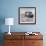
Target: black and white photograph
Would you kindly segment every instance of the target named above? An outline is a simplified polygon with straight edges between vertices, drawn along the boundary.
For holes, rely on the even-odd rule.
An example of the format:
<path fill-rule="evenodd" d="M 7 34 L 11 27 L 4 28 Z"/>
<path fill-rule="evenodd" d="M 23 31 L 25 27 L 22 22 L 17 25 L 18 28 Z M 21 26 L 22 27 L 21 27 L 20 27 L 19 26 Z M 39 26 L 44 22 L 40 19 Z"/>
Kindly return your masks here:
<path fill-rule="evenodd" d="M 19 7 L 19 24 L 36 24 L 36 7 Z"/>

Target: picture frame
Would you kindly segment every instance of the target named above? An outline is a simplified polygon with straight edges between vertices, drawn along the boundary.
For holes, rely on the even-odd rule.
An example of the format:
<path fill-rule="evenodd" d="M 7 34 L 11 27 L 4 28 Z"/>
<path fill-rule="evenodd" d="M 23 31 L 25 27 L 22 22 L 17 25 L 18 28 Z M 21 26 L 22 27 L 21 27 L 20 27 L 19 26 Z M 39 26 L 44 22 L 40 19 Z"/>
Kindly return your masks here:
<path fill-rule="evenodd" d="M 18 11 L 19 15 L 18 23 L 21 24 L 36 24 L 36 7 L 19 7 Z"/>

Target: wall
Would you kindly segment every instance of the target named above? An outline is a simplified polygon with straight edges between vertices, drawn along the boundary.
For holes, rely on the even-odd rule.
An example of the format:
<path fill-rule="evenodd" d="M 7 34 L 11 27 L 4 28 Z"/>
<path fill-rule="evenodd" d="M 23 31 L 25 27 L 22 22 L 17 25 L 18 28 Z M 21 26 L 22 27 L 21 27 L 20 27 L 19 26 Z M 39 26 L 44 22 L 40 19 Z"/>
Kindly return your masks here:
<path fill-rule="evenodd" d="M 15 24 L 16 25 L 12 26 L 11 31 L 23 31 L 21 32 L 26 31 L 36 31 L 45 32 L 46 30 L 46 24 L 45 26 L 46 22 L 46 5 L 45 7 L 46 1 L 44 0 L 1 0 L 1 15 L 0 16 L 2 16 L 6 18 L 7 17 L 13 17 L 15 20 Z M 36 7 L 36 24 L 34 25 L 30 25 L 32 24 L 28 25 L 22 25 L 18 24 L 18 7 Z M 9 28 L 5 25 L 2 25 L 2 30 L 1 28 L 2 32 L 9 31 L 7 29 Z M 43 31 L 43 29 L 44 29 L 44 30 Z"/>
<path fill-rule="evenodd" d="M 14 20 L 15 22 L 14 26 L 11 26 L 11 31 L 14 32 L 25 32 L 30 31 L 28 32 L 35 31 L 40 32 L 38 31 L 43 32 L 44 32 L 44 35 L 46 35 L 45 31 L 46 33 L 46 5 L 45 7 L 46 3 L 46 0 L 0 0 L 0 5 L 1 3 L 0 8 L 0 18 L 3 18 L 12 17 L 16 20 Z M 24 25 L 26 24 L 22 25 L 18 24 L 18 7 L 36 7 L 36 24 L 34 25 L 29 24 L 31 25 Z M 7 26 L 4 24 L 1 25 L 0 23 L 0 31 L 3 32 L 8 32 L 8 26 Z M 45 42 L 45 44 L 46 44 L 46 43 Z"/>

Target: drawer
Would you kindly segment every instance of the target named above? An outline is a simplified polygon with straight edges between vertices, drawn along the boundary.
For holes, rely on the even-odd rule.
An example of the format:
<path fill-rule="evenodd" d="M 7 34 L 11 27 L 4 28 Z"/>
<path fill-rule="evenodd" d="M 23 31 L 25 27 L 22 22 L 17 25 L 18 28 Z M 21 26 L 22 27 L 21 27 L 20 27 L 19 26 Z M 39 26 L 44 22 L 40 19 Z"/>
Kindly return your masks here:
<path fill-rule="evenodd" d="M 43 41 L 41 40 L 25 40 L 24 42 L 24 46 L 43 46 Z"/>
<path fill-rule="evenodd" d="M 37 39 L 42 40 L 43 40 L 43 36 L 39 35 L 38 36 L 36 35 L 31 36 L 33 35 L 29 36 L 31 35 L 25 35 L 25 41 L 27 39 L 28 40 L 32 39 L 39 40 Z"/>
<path fill-rule="evenodd" d="M 35 40 L 33 41 L 32 42 L 32 46 L 43 46 L 43 40 Z"/>
<path fill-rule="evenodd" d="M 24 46 L 24 40 L 16 40 L 16 46 Z"/>
<path fill-rule="evenodd" d="M 16 35 L 15 38 L 17 40 L 23 40 L 24 38 L 24 36 L 22 35 Z"/>
<path fill-rule="evenodd" d="M 23 46 L 23 40 L 5 40 L 4 42 L 4 46 Z"/>
<path fill-rule="evenodd" d="M 16 45 L 16 41 L 14 40 L 5 40 L 4 42 L 4 46 L 15 46 Z"/>
<path fill-rule="evenodd" d="M 3 39 L 8 39 L 12 40 L 16 39 L 14 40 L 20 40 L 24 39 L 24 36 L 22 35 L 17 35 L 13 36 L 11 35 L 12 36 L 8 35 L 3 37 L 5 38 Z"/>

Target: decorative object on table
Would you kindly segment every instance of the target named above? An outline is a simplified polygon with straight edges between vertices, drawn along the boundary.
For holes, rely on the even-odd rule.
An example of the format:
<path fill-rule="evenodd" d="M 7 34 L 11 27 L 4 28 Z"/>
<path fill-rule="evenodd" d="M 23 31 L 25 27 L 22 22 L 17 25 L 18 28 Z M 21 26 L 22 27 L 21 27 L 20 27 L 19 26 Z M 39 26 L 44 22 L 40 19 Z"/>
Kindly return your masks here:
<path fill-rule="evenodd" d="M 36 7 L 19 7 L 19 22 L 18 20 L 19 24 L 36 24 Z"/>
<path fill-rule="evenodd" d="M 9 25 L 9 30 L 8 34 L 11 35 L 10 30 L 10 25 L 13 25 L 14 23 L 14 18 L 5 18 L 5 25 Z"/>
<path fill-rule="evenodd" d="M 25 35 L 38 35 L 38 34 L 34 32 L 35 33 L 31 32 L 26 32 Z"/>

